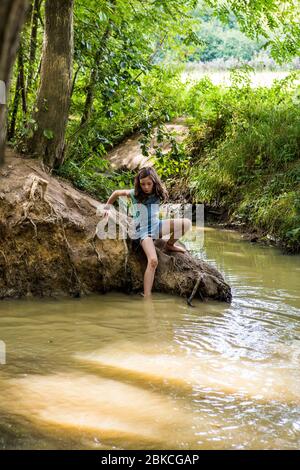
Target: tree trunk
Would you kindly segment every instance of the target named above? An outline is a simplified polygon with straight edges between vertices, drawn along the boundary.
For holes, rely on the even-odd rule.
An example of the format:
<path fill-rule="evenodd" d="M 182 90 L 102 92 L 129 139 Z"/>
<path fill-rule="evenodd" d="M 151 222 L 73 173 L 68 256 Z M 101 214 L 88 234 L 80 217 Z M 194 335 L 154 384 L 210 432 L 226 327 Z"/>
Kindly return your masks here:
<path fill-rule="evenodd" d="M 86 95 L 85 104 L 82 117 L 80 125 L 81 127 L 89 120 L 93 104 L 94 96 L 94 90 L 97 79 L 97 70 L 98 53 L 97 53 L 95 57 L 95 62 L 97 65 L 93 66 L 92 71 L 91 69 L 89 83 L 86 90 Z"/>
<path fill-rule="evenodd" d="M 45 9 L 45 26 L 41 74 L 41 81 L 36 104 L 37 111 L 34 113 L 33 117 L 37 124 L 32 136 L 27 141 L 27 150 L 32 156 L 42 157 L 45 164 L 50 169 L 59 167 L 63 163 L 65 142 L 65 133 L 69 110 L 72 81 L 73 39 L 73 0 L 46 0 Z"/>
<path fill-rule="evenodd" d="M 27 2 L 26 0 L 1 0 L 0 5 L 0 74 L 1 88 L 3 88 L 3 81 L 6 89 L 6 101 L 7 103 L 11 72 L 15 59 L 19 40 L 19 34 L 24 20 Z M 6 106 L 0 95 L 0 167 L 4 161 L 4 152 L 6 137 Z"/>

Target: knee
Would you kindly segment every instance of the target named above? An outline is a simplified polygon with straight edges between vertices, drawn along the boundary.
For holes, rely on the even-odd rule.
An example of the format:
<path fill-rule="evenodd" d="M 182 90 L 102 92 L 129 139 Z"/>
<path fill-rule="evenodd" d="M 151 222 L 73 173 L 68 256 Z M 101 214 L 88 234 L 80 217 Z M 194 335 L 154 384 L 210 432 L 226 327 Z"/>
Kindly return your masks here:
<path fill-rule="evenodd" d="M 185 232 L 189 231 L 192 227 L 192 223 L 190 219 L 188 218 L 184 218 L 183 221 L 183 228 L 184 232 Z"/>
<path fill-rule="evenodd" d="M 156 257 L 152 257 L 148 259 L 148 265 L 149 265 L 151 269 L 155 270 L 157 267 L 158 263 L 158 259 Z"/>

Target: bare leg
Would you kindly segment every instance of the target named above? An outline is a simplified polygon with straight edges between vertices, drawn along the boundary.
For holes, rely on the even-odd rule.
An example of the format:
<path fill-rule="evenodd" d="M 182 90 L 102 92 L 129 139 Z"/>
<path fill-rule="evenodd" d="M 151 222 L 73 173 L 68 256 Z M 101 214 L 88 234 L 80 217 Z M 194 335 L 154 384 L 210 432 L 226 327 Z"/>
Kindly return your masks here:
<path fill-rule="evenodd" d="M 177 218 L 175 219 L 167 219 L 162 222 L 161 231 L 160 236 L 163 237 L 165 235 L 171 235 L 169 239 L 166 244 L 166 248 L 168 251 L 185 252 L 186 250 L 182 247 L 175 245 L 175 242 L 184 235 L 187 231 L 191 229 L 192 225 L 191 221 L 187 218 Z"/>
<path fill-rule="evenodd" d="M 144 276 L 144 297 L 150 297 L 152 289 L 154 278 L 155 273 L 158 263 L 156 251 L 152 237 L 147 237 L 140 243 L 147 257 L 148 262 L 146 270 Z"/>

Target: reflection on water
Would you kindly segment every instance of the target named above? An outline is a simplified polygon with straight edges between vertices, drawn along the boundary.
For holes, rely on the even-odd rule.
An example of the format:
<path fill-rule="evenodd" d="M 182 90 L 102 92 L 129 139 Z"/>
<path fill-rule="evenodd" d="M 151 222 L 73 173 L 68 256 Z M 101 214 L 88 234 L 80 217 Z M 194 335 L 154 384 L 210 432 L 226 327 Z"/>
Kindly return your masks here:
<path fill-rule="evenodd" d="M 300 433 L 300 376 L 298 372 L 300 357 L 300 257 L 284 255 L 274 248 L 254 245 L 242 240 L 238 233 L 207 228 L 203 250 L 189 237 L 187 244 L 196 256 L 207 259 L 221 271 L 232 287 L 233 299 L 231 305 L 213 301 L 202 302 L 194 300 L 195 309 L 188 307 L 183 299 L 156 293 L 152 302 L 145 302 L 142 298 L 115 293 L 78 299 L 1 301 L 0 306 L 0 339 L 6 343 L 6 365 L 0 365 L 0 448 L 37 448 L 156 449 L 299 449 Z"/>

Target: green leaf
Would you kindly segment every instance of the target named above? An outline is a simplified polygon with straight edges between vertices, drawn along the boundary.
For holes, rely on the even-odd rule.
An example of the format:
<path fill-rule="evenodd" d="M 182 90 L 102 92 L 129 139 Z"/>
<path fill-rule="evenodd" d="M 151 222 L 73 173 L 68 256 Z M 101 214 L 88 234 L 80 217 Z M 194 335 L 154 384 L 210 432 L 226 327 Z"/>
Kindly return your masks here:
<path fill-rule="evenodd" d="M 49 140 L 53 139 L 54 135 L 53 131 L 48 129 L 44 129 L 43 134 L 48 140 Z"/>

